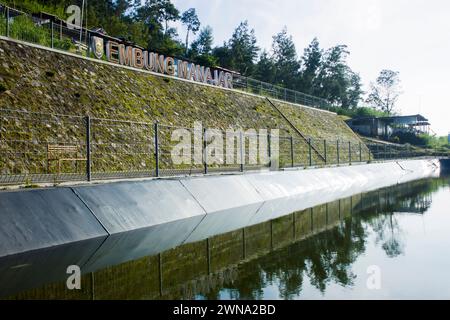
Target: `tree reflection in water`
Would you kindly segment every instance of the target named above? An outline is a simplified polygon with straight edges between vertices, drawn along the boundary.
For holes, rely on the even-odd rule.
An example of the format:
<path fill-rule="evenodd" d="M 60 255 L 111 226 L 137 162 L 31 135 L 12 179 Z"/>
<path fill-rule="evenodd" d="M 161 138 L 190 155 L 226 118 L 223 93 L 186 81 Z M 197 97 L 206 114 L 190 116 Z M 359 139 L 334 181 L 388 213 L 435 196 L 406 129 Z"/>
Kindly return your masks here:
<path fill-rule="evenodd" d="M 368 245 L 373 243 L 384 251 L 387 257 L 394 258 L 405 253 L 406 237 L 399 220 L 402 215 L 424 215 L 432 203 L 431 194 L 441 187 L 450 185 L 450 178 L 423 180 L 391 187 L 312 208 L 276 219 L 190 244 L 186 244 L 152 256 L 106 268 L 87 275 L 87 279 L 95 279 L 86 290 L 87 295 L 100 299 L 116 298 L 179 299 L 203 299 L 260 299 L 267 298 L 267 290 L 276 289 L 281 299 L 294 299 L 302 296 L 306 287 L 310 285 L 323 294 L 333 285 L 348 288 L 355 287 L 356 275 L 353 269 L 356 260 L 368 251 Z M 65 290 L 65 282 L 23 292 L 10 298 L 58 297 L 70 300 L 74 293 Z"/>
<path fill-rule="evenodd" d="M 445 180 L 427 180 L 408 184 L 406 194 L 397 193 L 395 189 L 390 192 L 385 193 L 386 199 L 381 197 L 371 206 L 351 215 L 334 228 L 283 248 L 278 249 L 256 259 L 246 262 L 239 266 L 237 279 L 221 288 L 210 291 L 205 297 L 209 299 L 225 298 L 240 299 L 260 299 L 264 297 L 264 288 L 272 286 L 278 287 L 279 295 L 281 299 L 292 299 L 301 295 L 305 279 L 309 279 L 310 284 L 316 288 L 322 293 L 326 292 L 328 286 L 333 283 L 345 287 L 353 287 L 356 276 L 352 270 L 352 266 L 358 257 L 365 252 L 369 235 L 372 231 L 376 236 L 376 245 L 382 248 L 388 257 L 393 258 L 404 253 L 405 246 L 403 232 L 398 221 L 399 214 L 425 214 L 431 203 L 431 193 L 435 192 L 440 186 L 449 184 L 449 179 Z M 406 188 L 406 185 L 395 188 Z"/>

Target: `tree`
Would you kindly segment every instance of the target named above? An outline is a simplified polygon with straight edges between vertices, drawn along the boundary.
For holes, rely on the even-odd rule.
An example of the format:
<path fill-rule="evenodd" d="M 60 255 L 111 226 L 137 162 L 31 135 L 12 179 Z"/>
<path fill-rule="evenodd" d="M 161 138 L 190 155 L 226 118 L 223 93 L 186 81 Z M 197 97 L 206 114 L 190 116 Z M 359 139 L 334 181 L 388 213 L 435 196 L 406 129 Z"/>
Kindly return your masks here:
<path fill-rule="evenodd" d="M 193 59 L 198 63 L 202 65 L 209 66 L 214 66 L 217 64 L 217 60 L 212 54 L 212 47 L 214 39 L 213 38 L 213 29 L 209 26 L 207 26 L 201 30 L 197 39 L 192 42 L 189 56 Z"/>
<path fill-rule="evenodd" d="M 320 69 L 323 53 L 323 51 L 320 47 L 318 39 L 314 38 L 307 48 L 304 51 L 304 53 L 301 59 L 302 61 L 302 67 L 300 73 L 300 77 L 298 85 L 298 90 L 310 94 L 312 94 L 314 90 L 314 83 Z"/>
<path fill-rule="evenodd" d="M 348 105 L 350 109 L 354 109 L 358 107 L 359 103 L 361 100 L 364 93 L 362 89 L 362 87 L 361 78 L 359 74 L 355 73 L 351 70 L 349 73 L 350 78 L 349 81 L 349 85 L 347 89 L 347 97 Z"/>
<path fill-rule="evenodd" d="M 350 85 L 351 71 L 346 62 L 346 59 L 349 53 L 346 45 L 337 45 L 325 51 L 322 60 L 318 75 L 315 80 L 313 94 L 325 99 L 333 105 L 349 109 L 347 92 Z"/>
<path fill-rule="evenodd" d="M 399 73 L 394 71 L 384 69 L 386 70 L 382 70 L 377 78 L 375 83 L 371 83 L 370 88 L 370 92 L 368 97 L 367 102 L 372 104 L 375 107 L 389 114 L 393 113 L 397 101 L 402 92 L 401 91 Z"/>
<path fill-rule="evenodd" d="M 294 88 L 298 77 L 298 73 L 300 68 L 300 63 L 298 62 L 296 50 L 295 45 L 293 41 L 292 36 L 288 35 L 286 27 L 284 27 L 282 31 L 273 37 L 273 42 L 272 47 L 273 53 L 273 57 L 275 64 L 276 70 L 275 83 L 290 88 Z"/>
<path fill-rule="evenodd" d="M 213 37 L 213 31 L 211 27 L 210 26 L 206 26 L 201 30 L 197 39 L 192 42 L 191 46 L 191 50 L 194 56 L 197 55 L 201 55 L 210 54 L 212 51 L 212 46 L 214 38 Z"/>
<path fill-rule="evenodd" d="M 225 41 L 222 46 L 215 47 L 213 50 L 212 54 L 213 56 L 221 67 L 229 68 L 229 69 L 233 68 L 232 63 L 233 56 L 232 52 L 228 46 L 228 45 Z"/>
<path fill-rule="evenodd" d="M 187 27 L 186 40 L 186 44 L 185 42 L 186 48 L 186 54 L 187 56 L 189 45 L 188 47 L 189 41 L 189 33 L 192 31 L 193 34 L 196 34 L 200 27 L 200 22 L 196 13 L 196 11 L 194 8 L 190 8 L 182 14 L 181 19 L 182 23 Z"/>
<path fill-rule="evenodd" d="M 147 42 L 146 47 L 160 52 L 161 53 L 169 55 L 177 55 L 184 51 L 181 44 L 176 39 L 177 34 L 176 29 L 168 27 L 168 21 L 176 21 L 178 18 L 178 11 L 169 0 L 147 0 L 143 6 L 138 5 L 135 8 L 133 19 L 133 23 L 143 23 L 147 28 Z M 162 27 L 164 23 L 166 27 Z"/>
<path fill-rule="evenodd" d="M 165 24 L 164 32 L 166 36 L 169 34 L 169 30 L 170 30 L 168 25 L 170 21 L 177 21 L 179 18 L 179 11 L 175 7 L 170 1 L 171 0 L 163 0 L 160 5 L 161 7 L 161 14 Z"/>
<path fill-rule="evenodd" d="M 240 23 L 238 27 L 234 31 L 232 36 L 228 43 L 228 48 L 231 53 L 232 51 L 231 63 L 230 67 L 245 75 L 249 75 L 253 73 L 254 62 L 258 55 L 259 49 L 256 44 L 257 42 L 254 29 L 249 29 L 248 20 Z"/>
<path fill-rule="evenodd" d="M 260 56 L 260 58 L 257 64 L 256 65 L 254 73 L 254 77 L 258 80 L 265 82 L 272 83 L 274 83 L 275 79 L 276 67 L 274 62 L 272 58 L 267 51 L 264 50 Z"/>

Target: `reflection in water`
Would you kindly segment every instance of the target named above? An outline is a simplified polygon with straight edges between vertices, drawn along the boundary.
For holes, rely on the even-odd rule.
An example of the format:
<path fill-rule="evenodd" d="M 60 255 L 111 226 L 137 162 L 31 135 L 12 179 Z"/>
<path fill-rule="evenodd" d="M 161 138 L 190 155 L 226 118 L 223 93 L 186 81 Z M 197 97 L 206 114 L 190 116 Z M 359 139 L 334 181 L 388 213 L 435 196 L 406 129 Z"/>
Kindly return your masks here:
<path fill-rule="evenodd" d="M 433 205 L 432 195 L 448 191 L 449 179 L 442 178 L 417 181 L 347 198 L 291 214 L 277 219 L 209 238 L 205 240 L 180 246 L 158 254 L 86 274 L 82 278 L 82 291 L 68 291 L 62 281 L 6 296 L 12 299 L 56 298 L 61 299 L 214 299 L 253 299 L 274 298 L 289 299 L 319 297 L 331 297 L 340 298 L 353 297 L 349 292 L 357 293 L 364 281 L 365 269 L 361 269 L 361 259 L 376 259 L 380 249 L 387 258 L 394 262 L 405 256 L 411 230 L 408 223 L 413 216 L 423 217 Z M 393 271 L 395 266 L 387 264 Z"/>

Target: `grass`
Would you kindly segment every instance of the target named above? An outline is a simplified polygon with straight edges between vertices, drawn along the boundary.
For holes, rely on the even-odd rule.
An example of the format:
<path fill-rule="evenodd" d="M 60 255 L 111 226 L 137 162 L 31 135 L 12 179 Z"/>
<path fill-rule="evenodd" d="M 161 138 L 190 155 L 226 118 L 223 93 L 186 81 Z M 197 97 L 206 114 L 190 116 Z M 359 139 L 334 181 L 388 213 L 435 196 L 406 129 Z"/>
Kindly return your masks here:
<path fill-rule="evenodd" d="M 51 46 L 51 36 L 49 33 L 49 31 L 42 27 L 36 26 L 32 20 L 26 16 L 18 16 L 13 19 L 12 23 L 10 23 L 10 32 L 9 37 L 30 42 L 46 46 Z"/>
<path fill-rule="evenodd" d="M 4 83 L 0 83 L 0 94 L 6 91 L 8 90 L 6 89 L 8 89 Z"/>

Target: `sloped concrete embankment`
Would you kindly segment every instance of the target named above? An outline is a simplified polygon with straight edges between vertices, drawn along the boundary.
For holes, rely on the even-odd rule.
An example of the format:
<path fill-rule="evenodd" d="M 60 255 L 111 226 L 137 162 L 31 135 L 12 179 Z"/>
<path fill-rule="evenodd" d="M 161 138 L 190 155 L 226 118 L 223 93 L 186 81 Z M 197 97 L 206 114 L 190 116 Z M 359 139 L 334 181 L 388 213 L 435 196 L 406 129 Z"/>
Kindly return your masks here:
<path fill-rule="evenodd" d="M 109 184 L 7 192 L 0 193 L 0 257 L 97 238 L 104 248 L 118 246 L 126 237 L 129 246 L 131 236 L 137 238 L 127 253 L 131 258 L 149 254 L 188 242 L 192 242 L 236 229 L 266 221 L 296 211 L 352 195 L 396 184 L 439 175 L 440 165 L 438 160 L 413 160 L 344 167 L 280 172 L 271 172 L 236 175 L 109 183 Z"/>

